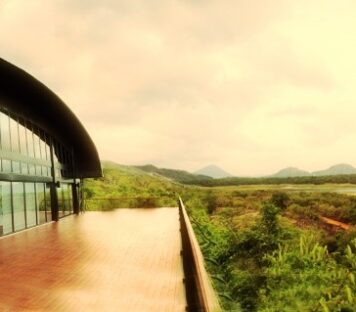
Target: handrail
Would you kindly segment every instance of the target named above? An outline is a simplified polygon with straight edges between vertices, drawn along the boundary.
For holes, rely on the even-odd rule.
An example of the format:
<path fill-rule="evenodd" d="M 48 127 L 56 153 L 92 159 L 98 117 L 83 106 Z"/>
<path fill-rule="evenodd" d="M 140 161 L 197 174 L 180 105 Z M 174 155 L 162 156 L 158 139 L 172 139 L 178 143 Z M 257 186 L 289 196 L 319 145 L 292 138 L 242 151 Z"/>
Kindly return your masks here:
<path fill-rule="evenodd" d="M 185 277 L 185 284 L 187 304 L 187 311 L 196 312 L 202 311 L 207 312 L 217 312 L 222 310 L 204 265 L 204 260 L 197 240 L 183 202 L 180 196 L 178 201 L 180 222 L 182 245 L 183 266 Z"/>

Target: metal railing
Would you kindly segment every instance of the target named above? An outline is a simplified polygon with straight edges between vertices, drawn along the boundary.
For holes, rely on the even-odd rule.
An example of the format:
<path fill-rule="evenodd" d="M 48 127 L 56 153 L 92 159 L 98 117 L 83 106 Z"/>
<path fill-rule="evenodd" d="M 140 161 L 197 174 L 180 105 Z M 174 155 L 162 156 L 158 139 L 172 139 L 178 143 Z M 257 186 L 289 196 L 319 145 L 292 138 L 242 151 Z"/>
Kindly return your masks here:
<path fill-rule="evenodd" d="M 196 238 L 182 199 L 179 197 L 178 203 L 182 245 L 183 269 L 184 269 L 187 306 L 187 311 L 196 312 L 202 311 L 211 312 L 216 312 L 221 311 L 218 299 L 205 268 L 203 256 Z"/>

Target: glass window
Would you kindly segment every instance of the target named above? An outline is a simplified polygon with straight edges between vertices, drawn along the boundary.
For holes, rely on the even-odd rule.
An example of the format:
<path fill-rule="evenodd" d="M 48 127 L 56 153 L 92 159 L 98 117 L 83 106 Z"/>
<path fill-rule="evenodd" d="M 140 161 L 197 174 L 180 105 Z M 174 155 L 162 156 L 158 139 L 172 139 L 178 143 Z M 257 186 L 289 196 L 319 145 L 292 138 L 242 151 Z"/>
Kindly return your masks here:
<path fill-rule="evenodd" d="M 28 166 L 27 162 L 21 162 L 21 174 L 28 174 Z"/>
<path fill-rule="evenodd" d="M 45 184 L 43 183 L 36 183 L 36 195 L 37 203 L 38 219 L 40 224 L 42 224 L 46 222 L 46 207 L 45 188 Z"/>
<path fill-rule="evenodd" d="M 29 170 L 29 174 L 31 175 L 35 175 L 36 173 L 35 169 L 35 165 L 31 164 L 28 164 Z"/>
<path fill-rule="evenodd" d="M 1 193 L 0 191 L 1 199 L 0 201 L 1 217 L 0 225 L 1 229 L 1 235 L 3 234 L 7 234 L 13 232 L 12 223 L 12 217 L 11 196 L 11 183 L 9 182 L 1 181 L 0 183 Z"/>
<path fill-rule="evenodd" d="M 45 198 L 46 208 L 47 218 L 47 222 L 52 221 L 51 204 L 50 188 L 45 185 Z"/>
<path fill-rule="evenodd" d="M 72 191 L 72 184 L 68 184 L 67 187 L 68 185 L 68 209 L 69 213 L 72 213 L 73 211 L 73 206 Z"/>
<path fill-rule="evenodd" d="M 63 191 L 63 215 L 65 215 L 69 214 L 68 199 L 68 185 L 65 183 L 63 183 L 63 189 L 62 187 Z"/>
<path fill-rule="evenodd" d="M 37 136 L 39 135 L 33 134 L 34 140 L 34 146 L 35 158 L 36 158 L 40 159 L 41 157 L 40 142 L 40 138 Z"/>
<path fill-rule="evenodd" d="M 20 148 L 20 152 L 23 156 L 27 156 L 27 150 L 26 133 L 26 129 L 23 125 L 19 123 L 18 127 L 19 131 Z M 20 165 L 22 174 L 28 174 L 28 166 L 27 162 L 21 162 Z"/>
<path fill-rule="evenodd" d="M 41 176 L 42 174 L 42 166 L 38 165 L 34 166 L 36 167 L 36 174 L 37 176 Z"/>
<path fill-rule="evenodd" d="M 34 183 L 25 183 L 25 187 L 26 197 L 25 195 L 26 201 L 26 213 L 27 227 L 35 226 L 37 224 L 36 203 L 36 198 L 35 187 Z"/>
<path fill-rule="evenodd" d="M 65 184 L 61 183 L 59 188 L 57 188 L 58 203 L 59 217 L 63 217 L 64 215 L 65 208 L 64 191 L 63 189 L 64 185 Z"/>
<path fill-rule="evenodd" d="M 26 133 L 26 129 L 23 125 L 19 124 L 19 132 L 20 146 L 20 150 L 21 154 L 27 156 L 27 150 Z"/>
<path fill-rule="evenodd" d="M 20 152 L 19 143 L 19 138 L 18 125 L 17 121 L 11 118 L 10 119 L 10 125 L 11 137 L 11 141 L 12 151 L 15 152 Z"/>
<path fill-rule="evenodd" d="M 44 140 L 42 138 L 40 141 L 41 157 L 41 158 L 45 160 L 47 159 L 46 154 L 46 144 Z"/>
<path fill-rule="evenodd" d="M 12 161 L 12 172 L 16 173 L 20 173 L 20 162 L 14 161 Z"/>
<path fill-rule="evenodd" d="M 2 112 L 0 112 L 0 116 L 1 134 L 1 148 L 4 150 L 11 150 L 10 137 L 10 129 L 9 120 L 10 120 L 8 116 Z"/>
<path fill-rule="evenodd" d="M 46 148 L 46 156 L 48 161 L 51 161 L 50 152 L 50 147 L 48 142 L 47 141 Z"/>
<path fill-rule="evenodd" d="M 11 161 L 6 159 L 3 159 L 2 162 L 2 171 L 7 173 L 10 172 L 11 172 Z"/>
<path fill-rule="evenodd" d="M 21 182 L 12 182 L 13 207 L 14 217 L 14 221 L 15 231 L 21 230 L 25 228 L 25 219 L 24 198 L 24 184 Z"/>
<path fill-rule="evenodd" d="M 41 159 L 41 154 L 40 143 L 41 141 L 38 135 L 34 134 L 33 133 L 34 149 L 35 158 L 40 159 Z M 42 169 L 40 165 L 36 165 L 36 175 L 41 176 L 42 174 Z"/>
<path fill-rule="evenodd" d="M 29 129 L 27 129 L 26 132 L 27 142 L 28 152 L 28 156 L 33 158 L 35 157 L 34 152 L 34 145 L 33 134 L 31 130 Z"/>

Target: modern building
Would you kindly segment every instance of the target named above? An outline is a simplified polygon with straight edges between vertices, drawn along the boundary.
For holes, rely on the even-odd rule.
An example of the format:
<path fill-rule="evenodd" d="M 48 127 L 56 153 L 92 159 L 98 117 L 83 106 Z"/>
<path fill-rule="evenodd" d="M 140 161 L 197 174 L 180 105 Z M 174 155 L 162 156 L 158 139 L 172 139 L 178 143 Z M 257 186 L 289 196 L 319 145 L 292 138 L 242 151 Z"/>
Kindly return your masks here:
<path fill-rule="evenodd" d="M 100 177 L 102 172 L 97 151 L 91 139 L 81 123 L 66 105 L 51 91 L 44 85 L 29 74 L 0 58 L 0 229 L 0 235 L 5 235 L 48 222 L 53 221 L 73 213 L 79 213 L 81 202 L 81 179 L 92 177 Z"/>

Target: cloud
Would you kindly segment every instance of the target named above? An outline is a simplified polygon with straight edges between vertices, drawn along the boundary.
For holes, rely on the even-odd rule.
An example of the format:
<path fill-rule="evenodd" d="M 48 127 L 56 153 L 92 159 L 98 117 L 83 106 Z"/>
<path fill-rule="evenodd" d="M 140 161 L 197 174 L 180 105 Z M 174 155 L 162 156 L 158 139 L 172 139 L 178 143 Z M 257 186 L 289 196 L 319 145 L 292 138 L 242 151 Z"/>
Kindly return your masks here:
<path fill-rule="evenodd" d="M 193 170 L 210 163 L 217 163 L 236 174 L 246 175 L 271 173 L 283 166 L 292 165 L 314 170 L 318 165 L 336 162 L 353 162 L 352 156 L 356 151 L 351 142 L 356 132 L 353 116 L 356 112 L 354 86 L 356 82 L 355 36 L 356 22 L 356 5 L 350 1 L 317 1 L 267 0 L 263 2 L 256 0 L 145 1 L 113 0 L 4 1 L 0 2 L 0 44 L 1 56 L 27 70 L 55 91 L 80 118 L 95 141 L 102 158 L 125 163 L 152 163 L 164 166 Z"/>

